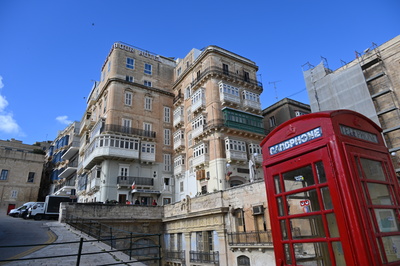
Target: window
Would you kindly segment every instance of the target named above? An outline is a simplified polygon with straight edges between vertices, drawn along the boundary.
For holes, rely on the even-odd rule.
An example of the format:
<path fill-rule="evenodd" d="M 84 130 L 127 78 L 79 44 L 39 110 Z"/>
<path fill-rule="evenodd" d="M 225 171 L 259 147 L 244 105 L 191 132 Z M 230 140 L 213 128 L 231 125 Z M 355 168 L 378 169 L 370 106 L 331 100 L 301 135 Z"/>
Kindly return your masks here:
<path fill-rule="evenodd" d="M 164 129 L 164 145 L 168 145 L 167 146 L 171 145 L 170 139 L 171 137 L 171 130 L 169 129 Z"/>
<path fill-rule="evenodd" d="M 213 251 L 213 231 L 206 231 L 202 232 L 198 232 L 196 233 L 197 251 L 202 251 L 206 252 Z"/>
<path fill-rule="evenodd" d="M 152 131 L 152 125 L 153 124 L 144 122 L 143 125 L 143 129 L 146 131 Z"/>
<path fill-rule="evenodd" d="M 247 83 L 248 82 L 250 81 L 249 74 L 248 72 L 244 71 L 244 79 Z"/>
<path fill-rule="evenodd" d="M 179 77 L 181 74 L 181 68 L 180 66 L 177 70 L 177 76 Z"/>
<path fill-rule="evenodd" d="M 227 139 L 225 140 L 226 150 L 229 151 L 233 151 L 246 152 L 246 145 L 244 141 L 240 141 L 231 139 Z"/>
<path fill-rule="evenodd" d="M 164 122 L 169 123 L 170 123 L 170 116 L 171 112 L 169 111 L 171 111 L 170 107 L 164 107 Z"/>
<path fill-rule="evenodd" d="M 144 85 L 150 87 L 152 87 L 152 82 L 150 81 L 144 80 Z"/>
<path fill-rule="evenodd" d="M 185 98 L 185 100 L 191 97 L 191 89 L 189 85 L 185 90 L 184 100 Z"/>
<path fill-rule="evenodd" d="M 119 170 L 120 176 L 126 177 L 127 176 L 128 176 L 129 171 L 128 167 L 124 166 L 120 166 L 120 172 Z"/>
<path fill-rule="evenodd" d="M 1 180 L 7 180 L 8 176 L 8 170 L 3 169 L 1 172 L 0 179 Z"/>
<path fill-rule="evenodd" d="M 164 159 L 164 171 L 169 171 L 167 172 L 171 171 L 171 154 L 165 154 L 163 155 Z"/>
<path fill-rule="evenodd" d="M 34 178 L 35 174 L 34 172 L 29 172 L 28 177 L 27 183 L 28 182 L 33 183 L 34 182 Z"/>
<path fill-rule="evenodd" d="M 205 154 L 208 154 L 208 145 L 205 143 L 203 143 L 199 145 L 194 148 L 193 155 L 194 158 L 201 156 Z"/>
<path fill-rule="evenodd" d="M 107 108 L 107 96 L 104 96 L 104 100 L 103 113 L 105 113 Z"/>
<path fill-rule="evenodd" d="M 17 198 L 18 194 L 18 191 L 16 190 L 12 190 L 11 193 L 11 198 Z"/>
<path fill-rule="evenodd" d="M 242 255 L 238 257 L 237 260 L 237 265 L 240 266 L 248 266 L 252 265 L 250 263 L 250 259 L 246 256 Z"/>
<path fill-rule="evenodd" d="M 272 127 L 276 126 L 276 123 L 274 115 L 273 117 L 272 115 L 269 119 L 269 123 L 270 127 Z"/>
<path fill-rule="evenodd" d="M 125 133 L 130 133 L 132 125 L 132 120 L 130 119 L 123 118 L 122 121 L 122 127 L 123 125 L 122 131 Z"/>
<path fill-rule="evenodd" d="M 249 91 L 243 91 L 243 99 L 246 100 L 247 100 L 259 103 L 260 102 L 259 98 L 259 94 L 254 93 Z"/>
<path fill-rule="evenodd" d="M 152 65 L 150 64 L 145 63 L 144 73 L 147 74 L 151 75 L 152 73 Z"/>
<path fill-rule="evenodd" d="M 227 64 L 223 64 L 223 72 L 225 75 L 229 75 L 229 69 Z"/>
<path fill-rule="evenodd" d="M 142 142 L 142 146 L 141 144 L 142 149 L 142 153 L 150 153 L 154 154 L 155 152 L 155 144 L 152 143 L 148 143 Z"/>
<path fill-rule="evenodd" d="M 134 78 L 132 76 L 128 76 L 127 74 L 126 79 L 126 81 L 130 82 L 134 82 Z"/>
<path fill-rule="evenodd" d="M 111 61 L 109 61 L 107 65 L 107 72 L 110 72 L 111 66 Z"/>
<path fill-rule="evenodd" d="M 163 205 L 166 205 L 171 203 L 171 198 L 163 198 Z"/>
<path fill-rule="evenodd" d="M 147 110 L 152 110 L 152 98 L 148 97 L 145 97 L 145 102 L 144 109 Z"/>
<path fill-rule="evenodd" d="M 180 192 L 184 192 L 184 181 L 181 181 L 180 184 Z"/>
<path fill-rule="evenodd" d="M 131 106 L 132 104 L 132 97 L 133 93 L 131 92 L 126 91 L 125 94 L 125 105 Z"/>
<path fill-rule="evenodd" d="M 126 67 L 130 69 L 134 69 L 134 59 L 127 57 L 126 60 Z"/>
<path fill-rule="evenodd" d="M 221 82 L 219 85 L 220 93 L 227 94 L 237 97 L 239 97 L 239 88 L 235 87 L 232 86 Z"/>
<path fill-rule="evenodd" d="M 297 110 L 296 112 L 295 110 L 295 115 L 296 117 L 307 114 L 307 113 Z"/>

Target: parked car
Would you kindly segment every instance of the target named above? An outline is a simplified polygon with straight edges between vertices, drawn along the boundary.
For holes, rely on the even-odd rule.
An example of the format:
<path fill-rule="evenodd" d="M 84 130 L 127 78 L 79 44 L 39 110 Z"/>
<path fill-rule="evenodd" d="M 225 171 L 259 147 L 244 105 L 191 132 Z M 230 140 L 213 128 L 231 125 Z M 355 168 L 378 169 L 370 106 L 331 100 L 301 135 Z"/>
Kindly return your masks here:
<path fill-rule="evenodd" d="M 9 210 L 11 211 L 7 214 L 10 216 L 15 217 L 22 217 L 26 218 L 27 213 L 28 215 L 28 209 L 36 202 L 28 202 L 15 209 Z"/>

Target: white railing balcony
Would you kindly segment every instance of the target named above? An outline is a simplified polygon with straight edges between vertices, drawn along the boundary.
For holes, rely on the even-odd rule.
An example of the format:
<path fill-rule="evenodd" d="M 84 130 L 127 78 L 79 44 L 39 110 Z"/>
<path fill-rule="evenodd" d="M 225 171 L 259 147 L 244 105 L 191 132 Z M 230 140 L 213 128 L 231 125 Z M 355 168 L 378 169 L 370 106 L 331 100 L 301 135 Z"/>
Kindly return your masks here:
<path fill-rule="evenodd" d="M 174 169 L 174 176 L 180 176 L 185 174 L 185 165 L 178 165 L 180 166 L 175 166 Z"/>
<path fill-rule="evenodd" d="M 87 192 L 90 193 L 94 193 L 100 189 L 100 178 L 94 178 L 92 179 L 91 179 L 88 187 L 87 188 Z"/>
<path fill-rule="evenodd" d="M 139 140 L 135 138 L 123 137 L 112 135 L 106 134 L 102 135 L 96 136 L 85 151 L 84 159 L 83 164 L 84 169 L 90 169 L 97 163 L 105 158 L 109 157 L 114 158 L 135 159 L 139 159 Z"/>
<path fill-rule="evenodd" d="M 198 156 L 193 159 L 193 167 L 201 166 L 202 165 L 206 164 L 209 160 L 209 156 L 208 154 L 205 154 Z"/>
<path fill-rule="evenodd" d="M 253 101 L 249 100 L 245 100 L 247 99 L 243 100 L 243 107 L 246 109 L 248 109 L 261 110 L 261 104 L 258 102 Z"/>
<path fill-rule="evenodd" d="M 195 138 L 199 136 L 203 133 L 204 129 L 204 125 L 200 125 L 202 126 L 199 126 L 195 129 L 192 131 L 192 138 Z"/>
<path fill-rule="evenodd" d="M 220 101 L 224 103 L 224 102 L 228 102 L 238 104 L 240 104 L 240 98 L 241 97 L 237 96 L 227 93 L 220 93 Z"/>
<path fill-rule="evenodd" d="M 246 152 L 239 151 L 235 151 L 227 150 L 226 153 L 226 159 L 229 161 L 239 160 L 240 161 L 248 161 Z"/>
<path fill-rule="evenodd" d="M 151 162 L 155 162 L 155 152 L 153 153 L 142 152 L 140 158 L 143 161 Z"/>
<path fill-rule="evenodd" d="M 175 116 L 174 114 L 173 125 L 175 127 L 179 125 L 179 124 L 183 124 L 184 122 L 184 115 L 182 114 L 176 114 Z"/>
<path fill-rule="evenodd" d="M 185 144 L 184 141 L 184 139 L 179 139 L 179 140 L 174 142 L 174 144 L 173 149 L 175 150 L 179 148 L 183 148 Z"/>
<path fill-rule="evenodd" d="M 196 102 L 192 104 L 191 109 L 192 113 L 195 113 L 201 110 L 205 109 L 205 100 L 204 98 L 200 98 L 200 99 L 196 101 Z"/>
<path fill-rule="evenodd" d="M 170 185 L 166 185 L 164 184 L 162 191 L 165 192 L 173 192 L 173 187 Z"/>

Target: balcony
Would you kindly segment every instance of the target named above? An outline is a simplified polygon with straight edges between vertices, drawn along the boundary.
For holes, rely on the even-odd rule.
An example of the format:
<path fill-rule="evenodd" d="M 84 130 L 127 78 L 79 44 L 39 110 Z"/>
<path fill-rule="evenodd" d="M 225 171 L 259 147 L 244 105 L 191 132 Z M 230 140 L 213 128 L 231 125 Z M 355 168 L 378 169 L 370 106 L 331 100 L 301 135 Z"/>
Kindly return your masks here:
<path fill-rule="evenodd" d="M 223 105 L 240 105 L 240 97 L 225 93 L 220 93 L 220 100 Z"/>
<path fill-rule="evenodd" d="M 191 112 L 194 114 L 201 111 L 205 109 L 206 99 L 205 101 L 204 89 L 202 88 L 194 92 L 192 96 L 191 97 L 191 103 L 192 101 L 191 108 Z"/>
<path fill-rule="evenodd" d="M 199 156 L 198 156 L 193 159 L 193 167 L 200 167 L 204 165 L 208 164 L 209 160 L 209 155 L 207 154 L 203 154 Z"/>
<path fill-rule="evenodd" d="M 181 176 L 185 174 L 185 165 L 181 165 L 183 164 L 176 166 L 174 168 L 174 176 Z"/>
<path fill-rule="evenodd" d="M 208 252 L 200 251 L 190 251 L 190 262 L 201 263 L 208 263 L 215 264 L 219 265 L 219 252 L 217 251 L 213 252 L 213 251 Z"/>
<path fill-rule="evenodd" d="M 183 108 L 182 106 L 180 107 L 176 110 L 174 112 L 173 125 L 174 127 L 178 127 L 182 125 L 184 122 Z"/>
<path fill-rule="evenodd" d="M 273 247 L 271 230 L 266 230 L 268 231 L 262 231 L 242 232 L 238 232 L 228 233 L 228 243 L 231 247 L 231 249 L 234 245 L 236 247 L 251 246 L 266 246 Z"/>
<path fill-rule="evenodd" d="M 231 79 L 244 85 L 259 87 L 260 87 L 261 90 L 263 86 L 262 83 L 256 80 L 250 78 L 244 75 L 235 74 L 231 72 L 227 71 L 224 71 L 223 68 L 214 66 L 213 67 L 209 67 L 203 70 L 202 71 L 200 75 L 191 83 L 191 87 L 193 88 L 197 84 L 204 78 L 210 75 L 217 75 L 222 76 L 226 78 Z"/>
<path fill-rule="evenodd" d="M 87 193 L 90 195 L 94 194 L 95 192 L 99 191 L 100 187 L 100 178 L 92 178 L 89 182 L 87 189 Z"/>
<path fill-rule="evenodd" d="M 237 161 L 248 161 L 246 152 L 230 150 L 227 150 L 226 153 L 226 158 L 228 162 Z"/>
<path fill-rule="evenodd" d="M 117 179 L 117 185 L 119 189 L 128 188 L 128 189 L 132 189 L 132 184 L 135 183 L 135 186 L 154 187 L 154 179 L 152 178 L 143 177 L 127 176 L 118 176 Z"/>
<path fill-rule="evenodd" d="M 59 178 L 61 179 L 66 178 L 77 172 L 78 164 L 77 160 L 72 162 L 68 163 L 67 167 L 59 174 Z"/>
<path fill-rule="evenodd" d="M 89 170 L 95 165 L 106 159 L 139 159 L 139 139 L 135 138 L 117 136 L 116 135 L 105 134 L 103 135 L 96 136 L 85 151 L 83 163 L 83 168 Z"/>
<path fill-rule="evenodd" d="M 175 141 L 174 142 L 174 147 L 173 145 L 174 150 L 181 150 L 183 149 L 185 145 L 183 144 L 185 144 L 184 139 L 179 139 Z"/>
<path fill-rule="evenodd" d="M 245 100 L 247 99 L 243 100 L 243 106 L 245 111 L 251 110 L 256 111 L 261 111 L 261 103 L 259 102 L 254 101 L 250 100 Z"/>
<path fill-rule="evenodd" d="M 184 264 L 185 262 L 185 252 L 184 250 L 180 251 L 169 250 L 165 250 L 164 257 L 166 261 L 174 262 Z"/>
<path fill-rule="evenodd" d="M 197 128 L 193 129 L 192 134 L 192 138 L 194 139 L 198 137 L 203 133 L 206 126 L 207 125 L 198 125 Z"/>
<path fill-rule="evenodd" d="M 173 102 L 173 104 L 176 105 L 182 102 L 183 98 L 183 94 L 180 92 L 174 97 Z"/>

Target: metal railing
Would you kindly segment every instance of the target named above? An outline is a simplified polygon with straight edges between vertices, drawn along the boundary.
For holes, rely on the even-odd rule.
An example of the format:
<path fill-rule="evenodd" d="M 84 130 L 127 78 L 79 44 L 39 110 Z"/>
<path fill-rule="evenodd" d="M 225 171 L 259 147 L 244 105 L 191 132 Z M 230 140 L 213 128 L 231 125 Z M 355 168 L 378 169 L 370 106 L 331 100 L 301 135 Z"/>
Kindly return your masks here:
<path fill-rule="evenodd" d="M 144 186 L 154 186 L 154 178 L 141 177 L 129 176 L 118 176 L 117 179 L 117 184 L 121 186 L 131 186 L 135 181 L 135 185 Z"/>
<path fill-rule="evenodd" d="M 185 260 L 185 251 L 183 250 L 176 251 L 174 250 L 166 250 L 164 253 L 166 261 L 167 260 L 177 261 L 181 261 L 184 262 Z"/>
<path fill-rule="evenodd" d="M 205 263 L 219 264 L 219 252 L 217 251 L 213 252 L 213 251 L 208 252 L 200 251 L 190 251 L 190 262 Z"/>
<path fill-rule="evenodd" d="M 128 255 L 131 261 L 133 256 L 136 262 L 143 261 L 158 261 L 161 266 L 161 234 L 149 234 L 133 232 L 130 232 L 109 226 L 93 220 L 80 218 L 78 217 L 70 216 L 67 217 L 65 222 L 76 229 L 108 245 L 113 248 L 123 252 Z"/>
<path fill-rule="evenodd" d="M 262 231 L 240 232 L 236 232 L 228 233 L 228 244 L 231 245 L 273 245 L 272 241 L 272 237 L 271 230 L 266 230 L 268 231 Z"/>
<path fill-rule="evenodd" d="M 101 132 L 114 132 L 123 133 L 127 134 L 140 136 L 145 137 L 156 138 L 156 132 L 154 131 L 150 131 L 137 128 L 121 126 L 122 125 L 110 124 L 106 124 Z"/>
<path fill-rule="evenodd" d="M 241 81 L 243 81 L 248 83 L 259 87 L 263 87 L 262 83 L 256 80 L 248 78 L 244 75 L 242 75 L 234 74 L 233 72 L 225 71 L 222 68 L 213 66 L 215 67 L 209 67 L 203 70 L 202 71 L 198 77 L 191 83 L 191 87 L 195 86 L 203 77 L 209 74 L 213 74 L 213 73 L 217 74 L 231 77 Z"/>

